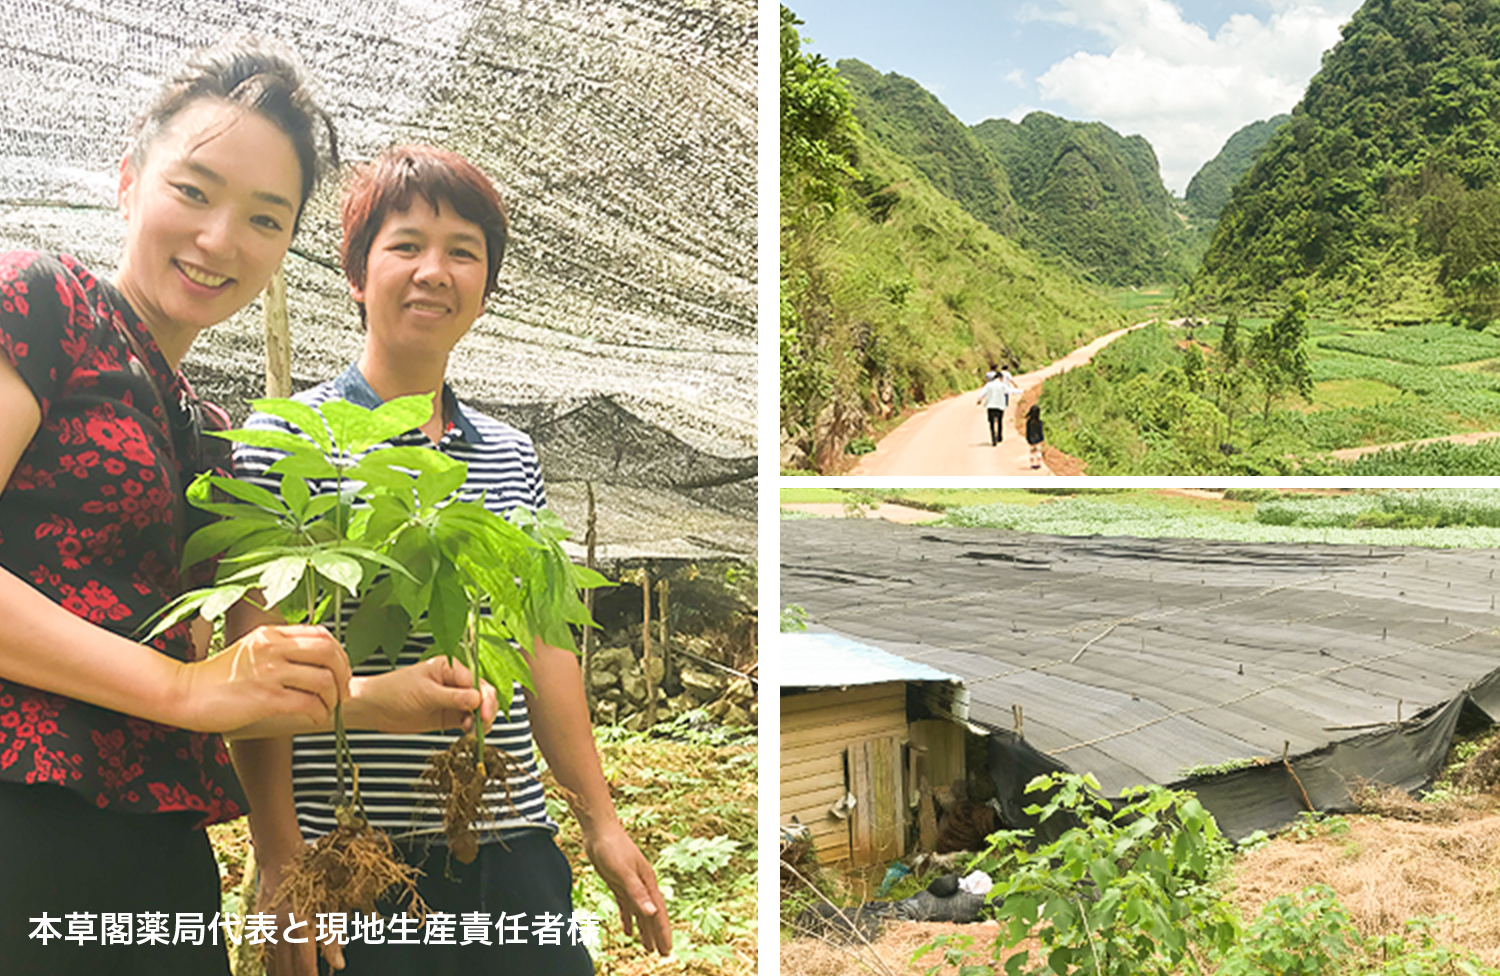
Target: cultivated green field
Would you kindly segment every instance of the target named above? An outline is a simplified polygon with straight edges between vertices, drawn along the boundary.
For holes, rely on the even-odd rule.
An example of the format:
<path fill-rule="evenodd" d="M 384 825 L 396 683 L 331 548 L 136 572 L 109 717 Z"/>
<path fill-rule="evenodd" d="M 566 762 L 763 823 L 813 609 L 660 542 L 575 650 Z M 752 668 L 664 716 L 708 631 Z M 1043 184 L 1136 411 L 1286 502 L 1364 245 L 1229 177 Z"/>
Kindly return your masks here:
<path fill-rule="evenodd" d="M 1088 474 L 1489 474 L 1497 471 L 1495 447 L 1440 444 L 1348 460 L 1332 458 L 1333 451 L 1500 430 L 1500 327 L 1473 330 L 1442 322 L 1374 329 L 1310 317 L 1306 346 L 1312 382 L 1309 399 L 1288 392 L 1268 398 L 1254 375 L 1245 375 L 1236 390 L 1226 390 L 1217 356 L 1223 341 L 1222 322 L 1190 329 L 1158 325 L 1130 334 L 1103 351 L 1090 365 L 1047 382 L 1041 400 L 1051 445 L 1087 463 Z M 1267 318 L 1240 321 L 1240 345 L 1268 326 Z"/>
<path fill-rule="evenodd" d="M 838 492 L 837 502 L 880 501 L 931 509 L 938 524 L 997 528 L 1049 534 L 1131 536 L 1145 538 L 1197 538 L 1255 542 L 1307 542 L 1373 545 L 1412 545 L 1445 548 L 1500 548 L 1500 489 L 1392 489 L 1313 494 L 1271 489 L 1232 489 L 1224 492 L 1141 489 L 950 490 L 936 489 Z M 783 491 L 782 504 L 797 503 Z"/>

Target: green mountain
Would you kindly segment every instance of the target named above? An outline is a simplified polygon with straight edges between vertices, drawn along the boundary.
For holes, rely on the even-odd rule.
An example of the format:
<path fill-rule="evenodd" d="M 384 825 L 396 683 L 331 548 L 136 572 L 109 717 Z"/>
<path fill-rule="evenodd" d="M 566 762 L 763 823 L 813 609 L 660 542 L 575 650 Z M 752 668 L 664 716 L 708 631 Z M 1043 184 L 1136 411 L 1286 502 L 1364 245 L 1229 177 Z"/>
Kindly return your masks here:
<path fill-rule="evenodd" d="M 1225 208 L 1193 291 L 1202 300 L 1222 303 L 1261 299 L 1306 286 L 1316 299 L 1374 311 L 1387 320 L 1430 318 L 1455 302 L 1459 312 L 1486 317 L 1500 308 L 1500 56 L 1500 5 L 1490 0 L 1370 0 L 1352 18 L 1287 124 L 1275 133 Z"/>
<path fill-rule="evenodd" d="M 1228 203 L 1233 187 L 1251 167 L 1257 154 L 1283 124 L 1291 119 L 1290 114 L 1280 114 L 1269 119 L 1250 123 L 1230 136 L 1218 154 L 1202 166 L 1189 183 L 1185 195 L 1188 212 L 1195 221 L 1210 225 L 1217 220 L 1224 206 Z"/>
<path fill-rule="evenodd" d="M 1150 144 L 1140 135 L 1125 137 L 1102 123 L 1068 121 L 1043 112 L 1032 112 L 1020 123 L 990 119 L 972 129 L 978 140 L 994 154 L 1011 180 L 1011 192 L 1023 211 L 1023 224 L 1031 241 L 1051 252 L 1064 255 L 1090 277 L 1114 284 L 1140 284 L 1184 275 L 1187 269 L 1174 262 L 1174 240 L 1182 232 L 1182 222 L 1161 179 L 1158 161 Z"/>
<path fill-rule="evenodd" d="M 848 59 L 839 61 L 837 68 L 854 97 L 853 109 L 861 127 L 872 140 L 908 162 L 938 190 L 958 202 L 977 219 L 999 233 L 1013 236 L 1020 230 L 1020 217 L 1012 197 L 1007 175 L 968 129 L 933 95 L 914 81 L 894 73 L 883 75 L 862 61 Z"/>
<path fill-rule="evenodd" d="M 859 60 L 843 60 L 837 66 L 854 97 L 853 111 L 872 142 L 908 162 L 930 183 L 987 226 L 1032 248 L 1062 258 L 1078 275 L 1110 284 L 1135 284 L 1186 276 L 1189 266 L 1181 255 L 1182 220 L 1162 183 L 1154 151 L 1142 136 L 1124 137 L 1103 124 L 1073 122 L 1038 112 L 1019 123 L 992 119 L 970 129 L 950 113 L 937 98 L 914 81 L 893 73 L 884 75 Z"/>

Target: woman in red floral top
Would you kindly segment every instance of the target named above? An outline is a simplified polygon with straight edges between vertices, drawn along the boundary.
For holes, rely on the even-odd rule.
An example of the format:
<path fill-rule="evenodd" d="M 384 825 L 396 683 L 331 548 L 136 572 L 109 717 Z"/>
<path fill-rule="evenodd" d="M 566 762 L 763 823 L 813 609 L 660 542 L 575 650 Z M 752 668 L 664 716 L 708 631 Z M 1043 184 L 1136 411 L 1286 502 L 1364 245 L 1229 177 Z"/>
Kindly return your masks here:
<path fill-rule="evenodd" d="M 352 684 L 344 651 L 320 626 L 264 626 L 208 659 L 185 623 L 144 645 L 133 638 L 143 623 L 184 588 L 177 566 L 196 511 L 185 506 L 183 484 L 220 461 L 200 427 L 224 428 L 223 412 L 197 401 L 178 367 L 197 333 L 233 315 L 259 294 L 284 256 L 322 164 L 318 134 L 326 131 L 329 157 L 336 158 L 331 122 L 309 97 L 297 62 L 285 48 L 242 38 L 197 55 L 146 111 L 121 170 L 119 200 L 128 227 L 122 259 L 112 281 L 97 277 L 71 257 L 24 252 L 0 254 L 0 668 L 0 968 L 7 973 L 228 973 L 217 923 L 218 876 L 203 826 L 241 816 L 248 807 L 223 740 L 325 728 L 340 698 L 350 725 L 455 726 L 479 702 L 465 675 L 434 665 Z"/>

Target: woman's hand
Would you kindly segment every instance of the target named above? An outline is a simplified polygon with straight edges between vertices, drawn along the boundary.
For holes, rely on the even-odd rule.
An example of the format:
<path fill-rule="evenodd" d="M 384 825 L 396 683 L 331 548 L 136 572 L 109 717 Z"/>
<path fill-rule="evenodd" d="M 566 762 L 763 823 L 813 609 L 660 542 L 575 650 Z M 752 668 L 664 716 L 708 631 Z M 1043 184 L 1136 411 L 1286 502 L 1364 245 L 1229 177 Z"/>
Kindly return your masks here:
<path fill-rule="evenodd" d="M 390 732 L 421 732 L 460 728 L 466 731 L 472 730 L 473 712 L 478 708 L 485 732 L 490 728 L 498 709 L 496 690 L 485 681 L 476 690 L 472 672 L 464 666 L 440 656 L 375 676 L 355 678 L 352 684 L 352 696 L 344 712 L 346 726 Z"/>
<path fill-rule="evenodd" d="M 349 698 L 351 674 L 345 651 L 324 627 L 282 624 L 259 626 L 213 657 L 179 666 L 173 691 L 180 727 L 200 731 L 222 732 L 251 737 L 308 731 L 327 726 L 339 701 Z"/>

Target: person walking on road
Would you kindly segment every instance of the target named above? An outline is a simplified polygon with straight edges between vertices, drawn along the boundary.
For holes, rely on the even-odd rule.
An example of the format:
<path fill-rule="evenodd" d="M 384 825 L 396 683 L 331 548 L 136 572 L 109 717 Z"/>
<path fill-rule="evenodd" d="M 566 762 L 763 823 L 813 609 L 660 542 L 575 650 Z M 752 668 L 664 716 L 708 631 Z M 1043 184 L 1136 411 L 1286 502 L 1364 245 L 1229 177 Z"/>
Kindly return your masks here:
<path fill-rule="evenodd" d="M 1010 391 L 1007 381 L 993 371 L 989 371 L 986 377 L 987 381 L 981 392 L 977 402 L 983 404 L 986 408 L 992 446 L 999 445 L 1003 436 L 1003 418 Z"/>

